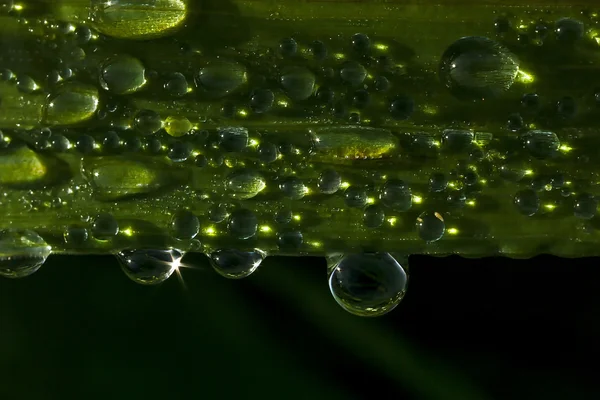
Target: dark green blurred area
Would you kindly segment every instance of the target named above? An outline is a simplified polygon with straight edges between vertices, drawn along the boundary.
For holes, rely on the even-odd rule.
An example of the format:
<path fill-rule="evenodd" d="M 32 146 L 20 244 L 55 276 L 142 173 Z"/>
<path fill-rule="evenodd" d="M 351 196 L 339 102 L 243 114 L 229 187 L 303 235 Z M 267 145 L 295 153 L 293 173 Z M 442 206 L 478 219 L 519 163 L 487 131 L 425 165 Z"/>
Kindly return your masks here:
<path fill-rule="evenodd" d="M 338 306 L 328 292 L 324 260 L 312 258 L 269 258 L 252 277 L 237 282 L 224 279 L 212 270 L 203 256 L 188 256 L 183 261 L 198 267 L 182 269 L 182 280 L 175 275 L 160 287 L 144 287 L 127 280 L 112 257 L 51 257 L 37 274 L 22 280 L 0 279 L 0 399 L 211 398 L 369 399 L 387 395 L 403 399 L 595 399 L 600 397 L 595 371 L 598 355 L 600 274 L 596 259 L 568 260 L 546 257 L 527 260 L 412 257 L 411 280 L 407 297 L 395 311 L 382 318 L 365 319 L 349 315 Z"/>

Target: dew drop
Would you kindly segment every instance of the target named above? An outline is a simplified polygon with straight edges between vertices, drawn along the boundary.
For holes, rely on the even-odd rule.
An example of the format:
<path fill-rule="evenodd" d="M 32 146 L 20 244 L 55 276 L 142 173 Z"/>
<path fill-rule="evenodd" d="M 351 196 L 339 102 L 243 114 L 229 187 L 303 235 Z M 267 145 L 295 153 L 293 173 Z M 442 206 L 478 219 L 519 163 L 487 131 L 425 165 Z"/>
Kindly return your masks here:
<path fill-rule="evenodd" d="M 242 169 L 233 172 L 228 176 L 225 182 L 226 189 L 233 198 L 242 199 L 249 199 L 254 197 L 260 193 L 266 186 L 266 182 L 263 176 L 254 170 L 246 169 Z"/>
<path fill-rule="evenodd" d="M 270 89 L 255 89 L 251 94 L 250 101 L 250 107 L 254 113 L 261 114 L 266 112 L 272 108 L 274 101 L 274 94 Z"/>
<path fill-rule="evenodd" d="M 284 231 L 286 232 L 279 233 L 277 239 L 278 245 L 280 250 L 285 251 L 293 252 L 297 252 L 302 245 L 304 240 L 302 233 L 299 231 Z"/>
<path fill-rule="evenodd" d="M 247 72 L 245 67 L 241 64 L 223 61 L 214 61 L 208 63 L 199 70 L 195 78 L 197 86 L 203 89 L 209 94 L 215 97 L 223 97 L 235 91 L 247 82 Z"/>
<path fill-rule="evenodd" d="M 363 65 L 355 61 L 347 61 L 342 67 L 340 71 L 340 77 L 344 82 L 353 86 L 357 86 L 361 84 L 365 79 L 367 75 L 367 71 Z"/>
<path fill-rule="evenodd" d="M 162 121 L 159 114 L 152 110 L 141 110 L 135 115 L 134 122 L 134 126 L 136 130 L 140 133 L 144 135 L 150 135 L 155 133 L 159 131 L 163 126 Z"/>
<path fill-rule="evenodd" d="M 308 191 L 306 187 L 301 179 L 296 177 L 288 177 L 283 180 L 279 185 L 280 190 L 283 192 L 285 196 L 289 198 L 294 200 L 298 200 L 304 197 Z"/>
<path fill-rule="evenodd" d="M 533 130 L 523 134 L 522 137 L 525 148 L 535 157 L 541 159 L 549 158 L 554 156 L 557 154 L 560 147 L 560 141 L 555 132 L 537 130 Z"/>
<path fill-rule="evenodd" d="M 230 249 L 223 249 L 212 252 L 210 255 L 211 264 L 215 271 L 226 278 L 235 279 L 245 278 L 252 274 L 260 265 L 266 256 L 266 253 L 257 249 L 247 252 Z"/>
<path fill-rule="evenodd" d="M 119 227 L 118 223 L 115 218 L 111 214 L 107 213 L 100 213 L 94 220 L 92 227 L 92 233 L 95 238 L 101 240 L 107 240 L 117 235 L 119 231 Z"/>
<path fill-rule="evenodd" d="M 51 252 L 51 248 L 40 235 L 33 231 L 25 230 L 6 229 L 0 231 L 0 276 L 11 278 L 19 278 L 29 276 L 38 270 L 44 263 Z"/>
<path fill-rule="evenodd" d="M 399 120 L 405 120 L 409 118 L 413 114 L 414 110 L 414 102 L 409 96 L 401 95 L 396 97 L 390 102 L 389 109 L 390 114 L 394 119 Z"/>
<path fill-rule="evenodd" d="M 478 100 L 490 97 L 497 97 L 511 87 L 517 75 L 519 68 L 519 61 L 508 49 L 490 39 L 482 37 L 464 37 L 450 45 L 442 56 L 439 71 L 440 80 L 456 98 L 463 100 Z"/>
<path fill-rule="evenodd" d="M 81 122 L 87 120 L 92 117 L 98 108 L 99 100 L 98 92 L 95 87 L 76 83 L 66 83 L 58 87 L 52 94 L 48 96 L 45 109 L 44 122 L 50 125 L 69 125 Z"/>
<path fill-rule="evenodd" d="M 412 206 L 412 193 L 410 189 L 402 180 L 394 179 L 389 179 L 384 185 L 381 192 L 380 197 L 381 200 L 384 205 L 396 211 L 403 212 L 409 210 Z"/>
<path fill-rule="evenodd" d="M 583 193 L 576 197 L 574 205 L 574 215 L 579 218 L 584 219 L 590 219 L 594 217 L 597 212 L 598 202 L 595 197 L 587 193 Z"/>
<path fill-rule="evenodd" d="M 293 100 L 300 101 L 309 98 L 313 93 L 315 86 L 315 76 L 311 71 L 303 67 L 293 66 L 284 68 L 281 74 L 280 81 L 281 85 L 288 97 Z"/>
<path fill-rule="evenodd" d="M 345 202 L 348 207 L 357 208 L 363 208 L 367 203 L 367 195 L 366 191 L 362 188 L 358 186 L 350 186 L 345 190 L 344 194 L 344 198 Z"/>
<path fill-rule="evenodd" d="M 537 193 L 531 189 L 525 189 L 517 192 L 514 197 L 514 203 L 517 208 L 521 214 L 528 216 L 532 216 L 538 212 L 540 203 Z"/>
<path fill-rule="evenodd" d="M 391 311 L 400 303 L 406 292 L 408 277 L 404 268 L 395 258 L 388 253 L 366 253 L 362 254 L 354 254 L 341 256 L 330 268 L 329 285 L 330 290 L 336 302 L 345 310 L 355 315 L 369 317 L 381 316 Z"/>
<path fill-rule="evenodd" d="M 123 95 L 133 93 L 141 90 L 146 85 L 145 69 L 144 65 L 136 58 L 126 55 L 120 55 L 106 60 L 101 67 L 100 74 L 100 84 L 102 88 L 115 94 Z"/>
<path fill-rule="evenodd" d="M 180 137 L 185 135 L 189 133 L 192 128 L 192 124 L 186 117 L 170 116 L 165 120 L 164 126 L 165 130 L 170 136 L 175 137 Z"/>
<path fill-rule="evenodd" d="M 332 194 L 338 191 L 341 186 L 341 178 L 339 174 L 335 170 L 331 169 L 326 169 L 320 174 L 318 182 L 318 187 L 321 192 L 327 194 Z"/>
<path fill-rule="evenodd" d="M 442 238 L 445 232 L 445 223 L 443 218 L 441 214 L 437 212 L 423 212 L 417 219 L 416 225 L 418 236 L 423 240 L 429 243 L 434 242 Z"/>
<path fill-rule="evenodd" d="M 258 220 L 255 214 L 251 211 L 247 209 L 239 209 L 232 212 L 229 217 L 228 225 L 228 229 L 231 235 L 239 239 L 248 239 L 256 234 L 258 226 Z"/>
<path fill-rule="evenodd" d="M 188 84 L 186 77 L 182 73 L 176 72 L 169 76 L 167 80 L 164 84 L 164 87 L 167 92 L 173 96 L 178 97 L 185 96 L 183 95 L 187 94 L 189 89 Z"/>
<path fill-rule="evenodd" d="M 248 129 L 243 127 L 223 127 L 218 129 L 219 145 L 221 149 L 227 152 L 239 152 L 245 149 L 248 145 L 249 140 L 249 136 Z"/>
<path fill-rule="evenodd" d="M 72 225 L 67 228 L 64 233 L 64 240 L 67 245 L 74 247 L 80 247 L 85 244 L 89 238 L 89 234 L 88 230 L 84 227 Z"/>
<path fill-rule="evenodd" d="M 385 214 L 381 206 L 377 205 L 368 205 L 365 209 L 363 216 L 364 225 L 369 228 L 376 228 L 380 227 L 383 223 L 385 218 Z"/>
<path fill-rule="evenodd" d="M 262 143 L 258 146 L 257 150 L 259 158 L 263 163 L 269 163 L 273 162 L 277 160 L 278 154 L 277 146 L 272 143 Z"/>
<path fill-rule="evenodd" d="M 161 250 L 145 249 L 138 250 L 125 250 L 118 253 L 117 258 L 119 261 L 122 269 L 128 277 L 137 283 L 147 285 L 152 285 L 161 283 L 167 280 L 178 267 L 184 254 L 178 250 L 172 249 Z"/>
<path fill-rule="evenodd" d="M 200 224 L 198 218 L 191 212 L 187 210 L 181 210 L 176 212 L 173 216 L 171 220 L 171 229 L 174 237 L 183 240 L 189 240 L 194 238 L 198 233 L 200 228 Z"/>
<path fill-rule="evenodd" d="M 568 18 L 562 18 L 557 21 L 555 25 L 555 29 L 556 37 L 560 42 L 570 44 L 575 42 L 583 37 L 584 33 L 584 24 L 580 21 L 574 19 Z"/>

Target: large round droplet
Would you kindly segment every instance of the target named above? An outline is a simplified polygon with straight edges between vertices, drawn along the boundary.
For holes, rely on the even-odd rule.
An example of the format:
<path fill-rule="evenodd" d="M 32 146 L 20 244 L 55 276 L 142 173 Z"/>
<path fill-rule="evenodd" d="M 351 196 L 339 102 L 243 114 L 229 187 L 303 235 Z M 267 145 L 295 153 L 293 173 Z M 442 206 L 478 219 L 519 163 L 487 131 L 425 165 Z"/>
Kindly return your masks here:
<path fill-rule="evenodd" d="M 366 205 L 368 200 L 366 191 L 362 187 L 358 186 L 350 186 L 345 190 L 344 194 L 344 198 L 345 202 L 348 207 L 357 208 L 362 208 Z"/>
<path fill-rule="evenodd" d="M 44 122 L 50 125 L 70 125 L 84 121 L 92 117 L 97 110 L 99 102 L 98 91 L 95 87 L 86 85 L 71 83 L 67 83 L 59 86 L 48 98 L 45 109 Z"/>
<path fill-rule="evenodd" d="M 247 82 L 247 75 L 246 68 L 242 65 L 237 63 L 222 61 L 213 61 L 208 63 L 199 70 L 195 78 L 197 86 L 201 88 L 214 97 L 222 97 L 236 90 Z"/>
<path fill-rule="evenodd" d="M 284 68 L 281 74 L 280 82 L 286 94 L 293 100 L 304 100 L 310 97 L 314 91 L 315 83 L 315 76 L 309 69 L 302 67 L 293 66 Z"/>
<path fill-rule="evenodd" d="M 343 81 L 348 84 L 355 86 L 360 85 L 365 79 L 367 75 L 367 71 L 363 65 L 355 61 L 347 61 L 342 67 L 340 71 L 340 76 Z"/>
<path fill-rule="evenodd" d="M 35 232 L 28 230 L 23 230 L 7 229 L 5 230 L 0 230 L 0 276 L 11 278 L 17 278 L 29 276 L 38 270 L 44 263 L 51 252 L 51 247 Z"/>
<path fill-rule="evenodd" d="M 510 88 L 514 81 L 519 70 L 519 61 L 509 50 L 492 40 L 482 37 L 464 37 L 450 45 L 442 56 L 439 69 L 439 73 L 442 84 L 446 86 L 455 97 L 462 100 L 478 100 L 498 96 Z"/>
<path fill-rule="evenodd" d="M 121 55 L 109 59 L 105 61 L 100 70 L 100 84 L 102 88 L 115 94 L 127 94 L 136 92 L 142 89 L 146 83 L 145 72 L 145 67 L 139 60 L 133 57 L 125 55 Z"/>
<path fill-rule="evenodd" d="M 152 285 L 161 283 L 168 279 L 171 275 L 178 267 L 183 256 L 183 253 L 175 249 L 156 250 L 150 249 L 141 249 L 137 250 L 125 250 L 118 253 L 117 257 L 123 270 L 128 277 L 137 283 L 147 285 Z"/>
<path fill-rule="evenodd" d="M 445 232 L 445 223 L 443 218 L 441 214 L 437 212 L 423 212 L 417 219 L 416 226 L 419 237 L 427 242 L 434 242 L 442 238 Z"/>
<path fill-rule="evenodd" d="M 228 229 L 231 235 L 239 239 L 247 239 L 255 235 L 258 227 L 258 220 L 255 214 L 251 211 L 247 209 L 239 209 L 230 213 L 228 224 Z"/>
<path fill-rule="evenodd" d="M 227 152 L 239 152 L 243 150 L 247 147 L 249 140 L 249 136 L 248 129 L 243 127 L 222 127 L 218 129 L 219 144 L 222 149 Z"/>
<path fill-rule="evenodd" d="M 364 254 L 355 254 L 343 256 L 333 267 L 330 273 L 329 280 L 330 291 L 337 303 L 350 313 L 360 316 L 380 316 L 394 309 L 405 295 L 408 279 L 406 271 L 395 258 L 388 253 L 366 253 Z"/>
<path fill-rule="evenodd" d="M 363 216 L 364 225 L 369 228 L 376 228 L 380 227 L 383 223 L 385 218 L 385 213 L 381 206 L 377 205 L 370 205 L 365 208 Z"/>
<path fill-rule="evenodd" d="M 285 196 L 291 199 L 296 200 L 303 198 L 308 192 L 308 190 L 301 179 L 296 177 L 288 177 L 283 180 L 279 185 L 280 190 L 284 193 Z"/>
<path fill-rule="evenodd" d="M 192 239 L 198 234 L 200 226 L 199 222 L 198 217 L 191 212 L 187 210 L 180 210 L 175 213 L 172 218 L 171 223 L 171 228 L 174 236 L 179 239 L 186 240 Z"/>
<path fill-rule="evenodd" d="M 160 0 L 142 1 L 120 0 L 91 0 L 89 19 L 93 27 L 100 32 L 106 35 L 122 39 L 150 39 L 169 35 L 183 25 L 188 13 L 188 0 Z"/>
<path fill-rule="evenodd" d="M 250 107 L 252 111 L 259 114 L 264 113 L 271 109 L 275 99 L 274 94 L 271 90 L 262 88 L 254 90 L 251 94 L 250 101 Z"/>
<path fill-rule="evenodd" d="M 401 212 L 409 210 L 412 206 L 412 194 L 410 189 L 402 180 L 394 179 L 389 179 L 384 185 L 380 194 L 380 198 L 384 205 L 394 210 Z"/>
<path fill-rule="evenodd" d="M 226 190 L 230 193 L 232 197 L 239 199 L 247 199 L 255 197 L 259 193 L 266 187 L 266 182 L 263 176 L 254 170 L 247 169 L 243 169 L 232 172 L 227 178 L 225 182 Z"/>
<path fill-rule="evenodd" d="M 247 252 L 230 249 L 222 249 L 211 253 L 209 257 L 213 268 L 221 275 L 227 278 L 238 279 L 246 277 L 252 274 L 260 265 L 266 256 L 266 253 L 257 249 L 253 251 Z"/>
<path fill-rule="evenodd" d="M 134 121 L 134 125 L 136 130 L 143 135 L 147 135 L 154 134 L 162 128 L 162 121 L 159 114 L 152 110 L 140 110 L 136 115 Z"/>
<path fill-rule="evenodd" d="M 587 193 L 582 193 L 575 198 L 574 209 L 574 215 L 579 218 L 584 219 L 590 219 L 594 217 L 597 213 L 598 203 L 597 199 L 593 196 Z"/>
<path fill-rule="evenodd" d="M 107 213 L 100 213 L 95 219 L 92 226 L 92 233 L 95 238 L 101 240 L 107 240 L 117 235 L 119 231 L 119 226 L 117 221 L 111 214 Z"/>

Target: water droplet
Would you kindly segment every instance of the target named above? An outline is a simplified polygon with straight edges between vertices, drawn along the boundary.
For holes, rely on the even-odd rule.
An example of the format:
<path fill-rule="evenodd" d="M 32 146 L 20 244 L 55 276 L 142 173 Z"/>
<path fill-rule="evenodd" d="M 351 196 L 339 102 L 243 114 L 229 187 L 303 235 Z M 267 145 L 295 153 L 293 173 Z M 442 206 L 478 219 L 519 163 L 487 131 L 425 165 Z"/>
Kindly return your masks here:
<path fill-rule="evenodd" d="M 198 218 L 191 212 L 187 210 L 180 210 L 175 213 L 172 218 L 171 223 L 171 228 L 174 237 L 182 240 L 186 240 L 193 239 L 198 233 L 200 228 L 200 224 Z"/>
<path fill-rule="evenodd" d="M 239 152 L 245 149 L 248 145 L 249 139 L 248 129 L 243 127 L 223 127 L 218 129 L 219 142 L 220 148 L 227 152 Z"/>
<path fill-rule="evenodd" d="M 134 121 L 134 125 L 136 130 L 140 133 L 144 135 L 150 135 L 155 133 L 159 131 L 162 127 L 162 121 L 159 114 L 152 110 L 140 110 L 135 116 Z"/>
<path fill-rule="evenodd" d="M 258 220 L 255 214 L 251 211 L 247 209 L 239 209 L 234 211 L 233 211 L 229 217 L 228 228 L 229 232 L 236 238 L 241 239 L 246 239 L 250 238 L 255 235 L 258 227 Z"/>
<path fill-rule="evenodd" d="M 442 56 L 439 71 L 441 81 L 456 98 L 463 100 L 476 100 L 498 96 L 510 88 L 516 78 L 519 68 L 519 61 L 510 51 L 499 44 L 487 38 L 481 37 L 464 37 L 450 45 Z"/>
<path fill-rule="evenodd" d="M 583 193 L 576 197 L 574 205 L 574 215 L 579 218 L 584 219 L 590 219 L 594 217 L 597 212 L 598 202 L 595 197 L 587 193 Z"/>
<path fill-rule="evenodd" d="M 115 153 L 119 151 L 121 147 L 121 140 L 118 134 L 114 131 L 110 131 L 103 135 L 102 140 L 102 148 L 105 153 Z"/>
<path fill-rule="evenodd" d="M 244 278 L 252 274 L 260 265 L 266 256 L 266 253 L 260 250 L 256 249 L 253 251 L 247 252 L 230 249 L 223 249 L 212 252 L 210 255 L 211 264 L 217 273 L 227 278 L 236 279 Z"/>
<path fill-rule="evenodd" d="M 514 203 L 518 209 L 521 214 L 528 216 L 532 216 L 538 212 L 540 203 L 538 196 L 535 190 L 529 189 L 525 189 L 517 192 L 514 198 Z"/>
<path fill-rule="evenodd" d="M 511 26 L 510 22 L 506 16 L 500 16 L 495 19 L 494 24 L 495 29 L 498 34 L 502 34 L 506 33 L 510 30 Z"/>
<path fill-rule="evenodd" d="M 368 205 L 365 209 L 363 216 L 364 223 L 366 227 L 371 228 L 376 228 L 380 227 L 383 223 L 385 218 L 385 214 L 381 206 L 377 205 Z"/>
<path fill-rule="evenodd" d="M 507 123 L 507 127 L 510 131 L 515 132 L 519 131 L 523 128 L 524 124 L 523 118 L 518 114 L 511 114 L 508 119 Z"/>
<path fill-rule="evenodd" d="M 277 240 L 280 250 L 284 251 L 297 252 L 303 244 L 303 234 L 299 231 L 286 231 L 278 234 Z"/>
<path fill-rule="evenodd" d="M 267 89 L 255 89 L 251 94 L 250 103 L 250 107 L 254 113 L 264 113 L 268 111 L 272 107 L 274 100 L 274 94 L 271 90 Z"/>
<path fill-rule="evenodd" d="M 222 97 L 235 91 L 247 82 L 247 72 L 245 67 L 240 64 L 223 61 L 214 61 L 201 68 L 195 78 L 197 85 L 213 96 L 218 97 Z"/>
<path fill-rule="evenodd" d="M 352 36 L 351 42 L 353 50 L 360 54 L 365 54 L 370 50 L 371 42 L 369 38 L 366 34 L 361 33 L 357 33 Z"/>
<path fill-rule="evenodd" d="M 555 31 L 558 41 L 569 44 L 573 43 L 582 38 L 584 34 L 584 24 L 580 21 L 574 19 L 568 18 L 561 18 L 556 22 L 555 27 Z"/>
<path fill-rule="evenodd" d="M 356 86 L 360 85 L 365 79 L 367 75 L 367 71 L 364 66 L 359 63 L 355 61 L 347 61 L 342 67 L 340 71 L 340 76 L 343 81 L 351 85 Z"/>
<path fill-rule="evenodd" d="M 92 0 L 90 7 L 90 21 L 95 29 L 106 35 L 122 39 L 150 39 L 169 35 L 184 23 L 188 14 L 188 2 L 184 0 L 157 0 L 138 2 L 133 2 L 129 0 Z"/>
<path fill-rule="evenodd" d="M 412 207 L 412 194 L 410 189 L 402 180 L 394 179 L 389 179 L 384 185 L 381 192 L 380 197 L 384 205 L 392 209 L 400 212 L 404 212 L 408 210 Z"/>
<path fill-rule="evenodd" d="M 51 252 L 51 247 L 35 232 L 28 230 L 21 230 L 7 229 L 5 230 L 0 230 L 0 275 L 9 278 L 19 278 L 29 276 L 38 270 L 44 263 Z"/>
<path fill-rule="evenodd" d="M 190 121 L 185 117 L 169 116 L 165 121 L 164 126 L 165 130 L 170 136 L 175 137 L 180 137 L 185 135 L 189 133 L 192 129 L 192 125 Z"/>
<path fill-rule="evenodd" d="M 433 192 L 440 192 L 445 191 L 448 185 L 448 180 L 444 174 L 440 172 L 437 172 L 432 174 L 429 181 L 430 183 L 430 190 Z"/>
<path fill-rule="evenodd" d="M 327 56 L 327 49 L 324 43 L 320 41 L 313 41 L 310 46 L 310 49 L 313 56 L 316 60 L 320 61 L 324 60 Z"/>
<path fill-rule="evenodd" d="M 417 219 L 416 226 L 419 237 L 428 243 L 437 241 L 437 240 L 441 239 L 445 232 L 445 223 L 443 218 L 441 214 L 436 212 L 431 212 L 427 211 L 422 213 Z"/>
<path fill-rule="evenodd" d="M 313 93 L 315 85 L 315 76 L 309 69 L 302 67 L 293 66 L 284 68 L 281 74 L 280 81 L 281 85 L 288 97 L 293 100 L 300 101 L 309 98 Z"/>
<path fill-rule="evenodd" d="M 187 142 L 180 141 L 176 141 L 171 144 L 168 151 L 167 156 L 174 162 L 184 162 L 190 157 L 192 150 L 191 144 Z"/>
<path fill-rule="evenodd" d="M 79 136 L 76 142 L 76 149 L 83 154 L 89 154 L 94 151 L 95 144 L 95 140 L 89 135 L 86 134 Z"/>
<path fill-rule="evenodd" d="M 145 69 L 144 65 L 136 58 L 126 55 L 120 55 L 106 60 L 103 64 L 100 71 L 100 84 L 102 88 L 113 93 L 121 95 L 133 93 L 142 89 L 146 85 Z"/>
<path fill-rule="evenodd" d="M 117 235 L 119 231 L 119 226 L 117 221 L 111 214 L 107 213 L 100 213 L 95 219 L 92 226 L 92 233 L 95 238 L 101 240 L 107 240 Z"/>
<path fill-rule="evenodd" d="M 538 130 L 533 130 L 523 134 L 522 138 L 525 146 L 534 157 L 541 159 L 553 157 L 557 154 L 560 147 L 560 142 L 557 136 L 554 132 Z"/>
<path fill-rule="evenodd" d="M 575 116 L 577 112 L 577 105 L 576 100 L 569 96 L 562 97 L 557 103 L 557 111 L 559 115 L 564 118 L 571 118 Z"/>
<path fill-rule="evenodd" d="M 123 270 L 128 277 L 137 283 L 147 285 L 152 285 L 161 283 L 167 280 L 178 267 L 184 254 L 178 250 L 172 249 L 163 250 L 143 249 L 137 250 L 125 250 L 118 253 L 117 257 Z"/>
<path fill-rule="evenodd" d="M 274 219 L 279 224 L 283 225 L 287 224 L 291 222 L 293 216 L 291 211 L 287 209 L 284 209 L 277 212 Z"/>
<path fill-rule="evenodd" d="M 331 169 L 326 169 L 320 174 L 318 182 L 318 187 L 321 192 L 327 194 L 332 194 L 338 191 L 341 186 L 341 178 L 339 174 L 335 170 Z"/>
<path fill-rule="evenodd" d="M 541 102 L 540 101 L 539 96 L 535 93 L 529 93 L 522 96 L 521 103 L 524 109 L 528 112 L 535 112 L 539 110 Z"/>
<path fill-rule="evenodd" d="M 278 154 L 277 146 L 272 143 L 262 143 L 258 146 L 257 150 L 259 158 L 263 163 L 270 163 L 276 161 Z"/>
<path fill-rule="evenodd" d="M 374 87 L 376 91 L 383 92 L 387 91 L 391 88 L 391 84 L 387 77 L 383 76 L 377 76 L 374 80 Z"/>
<path fill-rule="evenodd" d="M 170 75 L 164 85 L 165 90 L 166 90 L 172 95 L 178 97 L 185 96 L 183 95 L 187 94 L 189 89 L 188 84 L 186 77 L 182 73 L 177 72 Z"/>
<path fill-rule="evenodd" d="M 18 79 L 17 80 L 17 86 L 18 90 L 24 93 L 32 93 L 38 90 L 40 88 L 39 87 L 36 83 L 30 76 L 26 75 L 19 75 Z"/>
<path fill-rule="evenodd" d="M 286 57 L 290 57 L 295 55 L 297 51 L 297 43 L 295 39 L 291 38 L 286 38 L 282 39 L 279 45 L 279 50 L 282 56 Z"/>
<path fill-rule="evenodd" d="M 52 94 L 48 96 L 45 109 L 44 122 L 50 125 L 69 125 L 81 122 L 91 118 L 97 110 L 99 102 L 98 92 L 95 87 L 71 82 L 59 86 Z"/>
<path fill-rule="evenodd" d="M 209 208 L 208 213 L 209 219 L 214 222 L 219 223 L 223 221 L 228 217 L 228 213 L 226 208 L 224 205 L 220 204 L 215 204 Z"/>
<path fill-rule="evenodd" d="M 473 141 L 474 137 L 473 132 L 465 130 L 459 130 L 447 129 L 442 132 L 442 142 L 444 150 L 454 153 L 458 153 L 465 152 L 469 149 Z"/>
<path fill-rule="evenodd" d="M 53 134 L 50 139 L 49 142 L 53 150 L 59 153 L 67 151 L 71 146 L 70 142 L 64 135 L 58 134 Z"/>
<path fill-rule="evenodd" d="M 296 200 L 300 199 L 304 197 L 308 191 L 306 187 L 301 179 L 296 177 L 288 177 L 283 180 L 279 185 L 280 190 L 284 193 L 285 196 L 291 199 Z"/>
<path fill-rule="evenodd" d="M 389 111 L 392 117 L 397 120 L 404 120 L 409 118 L 413 114 L 414 110 L 414 101 L 408 96 L 401 95 L 394 98 L 390 103 L 389 107 Z"/>
<path fill-rule="evenodd" d="M 85 244 L 89 238 L 89 234 L 88 230 L 84 227 L 72 225 L 67 228 L 64 233 L 64 240 L 66 244 L 72 247 L 80 247 Z"/>
<path fill-rule="evenodd" d="M 367 202 L 367 195 L 366 191 L 362 188 L 357 186 L 350 186 L 345 190 L 344 195 L 344 199 L 347 206 L 355 208 L 361 208 L 365 206 Z"/>
<path fill-rule="evenodd" d="M 388 253 L 365 253 L 341 256 L 330 268 L 329 285 L 331 293 L 338 304 L 347 311 L 358 316 L 380 316 L 389 312 L 395 308 L 405 295 L 408 279 L 406 271 L 396 259 Z"/>
<path fill-rule="evenodd" d="M 253 170 L 247 169 L 242 169 L 233 172 L 228 176 L 225 182 L 226 190 L 230 193 L 232 197 L 239 199 L 249 199 L 254 197 L 260 193 L 266 186 L 266 182 L 263 176 Z"/>

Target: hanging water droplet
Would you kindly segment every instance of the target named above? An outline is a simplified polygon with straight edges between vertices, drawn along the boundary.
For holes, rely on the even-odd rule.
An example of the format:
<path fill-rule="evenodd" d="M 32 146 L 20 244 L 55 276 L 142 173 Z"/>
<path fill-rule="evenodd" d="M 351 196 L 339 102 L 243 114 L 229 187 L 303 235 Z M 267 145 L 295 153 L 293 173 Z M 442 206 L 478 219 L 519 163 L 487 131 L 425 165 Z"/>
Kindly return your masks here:
<path fill-rule="evenodd" d="M 238 279 L 246 277 L 252 274 L 260 265 L 266 256 L 266 253 L 258 249 L 247 252 L 230 249 L 223 249 L 212 252 L 210 255 L 211 264 L 217 273 L 227 278 Z"/>
<path fill-rule="evenodd" d="M 7 229 L 5 230 L 0 230 L 0 276 L 11 278 L 17 278 L 29 276 L 38 270 L 44 263 L 51 252 L 51 247 L 46 243 L 42 237 L 35 232 L 28 230 L 21 230 Z"/>
<path fill-rule="evenodd" d="M 168 279 L 179 266 L 184 253 L 174 249 L 159 250 L 147 249 L 141 249 L 139 250 L 125 250 L 118 253 L 117 257 L 123 270 L 128 277 L 137 283 L 147 285 L 152 285 L 161 283 Z"/>
<path fill-rule="evenodd" d="M 263 176 L 254 170 L 246 169 L 242 169 L 233 172 L 228 176 L 225 182 L 226 190 L 231 193 L 232 197 L 240 199 L 247 199 L 255 197 L 259 193 L 266 187 L 266 182 Z"/>
<path fill-rule="evenodd" d="M 492 40 L 482 37 L 464 37 L 450 45 L 442 56 L 439 71 L 441 81 L 456 98 L 463 100 L 477 100 L 498 96 L 510 88 L 514 81 L 519 70 L 519 61 L 509 50 Z"/>
<path fill-rule="evenodd" d="M 362 253 L 335 257 L 330 258 L 330 268 L 329 285 L 331 293 L 338 304 L 347 311 L 355 315 L 372 317 L 384 315 L 394 309 L 405 296 L 408 279 L 406 271 L 396 259 L 388 253 Z"/>
<path fill-rule="evenodd" d="M 423 212 L 417 219 L 416 226 L 419 237 L 428 243 L 437 241 L 437 240 L 441 239 L 445 232 L 445 223 L 443 218 L 441 214 L 437 212 Z"/>
<path fill-rule="evenodd" d="M 142 89 L 146 85 L 145 69 L 144 65 L 136 58 L 126 55 L 120 55 L 106 60 L 102 66 L 100 72 L 100 84 L 103 89 L 119 95 L 134 93 Z"/>

